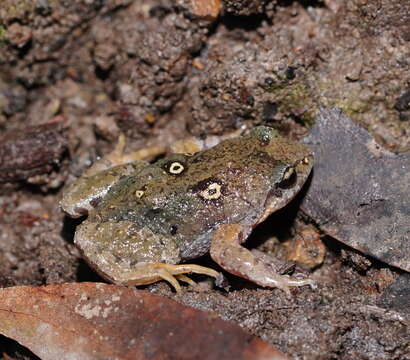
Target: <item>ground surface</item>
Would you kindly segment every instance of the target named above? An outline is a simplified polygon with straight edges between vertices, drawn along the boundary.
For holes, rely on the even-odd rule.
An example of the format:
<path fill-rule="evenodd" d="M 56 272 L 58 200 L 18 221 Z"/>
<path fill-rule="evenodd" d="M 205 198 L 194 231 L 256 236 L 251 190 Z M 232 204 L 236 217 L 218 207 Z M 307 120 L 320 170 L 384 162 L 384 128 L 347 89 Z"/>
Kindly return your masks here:
<path fill-rule="evenodd" d="M 221 11 L 216 6 L 207 16 L 197 17 L 199 1 L 180 1 L 180 8 L 165 0 L 47 1 L 5 0 L 0 3 L 0 183 L 0 282 L 2 286 L 35 285 L 99 279 L 82 260 L 72 241 L 77 221 L 64 217 L 57 204 L 64 184 L 73 181 L 99 155 L 111 149 L 120 132 L 127 134 L 129 150 L 160 142 L 168 144 L 187 135 L 204 137 L 210 134 L 223 134 L 239 128 L 265 124 L 276 127 L 287 136 L 298 139 L 308 134 L 319 106 L 336 106 L 369 131 L 381 145 L 395 152 L 407 152 L 410 146 L 410 2 L 406 0 L 290 1 L 223 1 Z M 217 312 L 221 317 L 235 322 L 297 359 L 410 359 L 409 309 L 388 294 L 401 294 L 410 287 L 408 277 L 387 265 L 366 258 L 330 238 L 321 237 L 327 253 L 323 264 L 318 264 L 312 275 L 320 283 L 317 289 L 301 288 L 293 290 L 294 297 L 287 299 L 279 289 L 267 290 L 229 276 L 230 290 L 214 289 L 206 279 L 198 278 L 200 289 L 185 288 L 182 295 L 176 296 L 165 282 L 147 287 L 154 293 L 174 298 L 183 304 Z M 286 258 L 287 243 L 305 231 L 318 232 L 307 218 L 301 215 L 296 203 L 272 217 L 257 230 L 248 244 Z M 8 339 L 1 338 L 0 350 L 12 358 L 32 358 Z M 213 265 L 206 257 L 199 262 Z"/>

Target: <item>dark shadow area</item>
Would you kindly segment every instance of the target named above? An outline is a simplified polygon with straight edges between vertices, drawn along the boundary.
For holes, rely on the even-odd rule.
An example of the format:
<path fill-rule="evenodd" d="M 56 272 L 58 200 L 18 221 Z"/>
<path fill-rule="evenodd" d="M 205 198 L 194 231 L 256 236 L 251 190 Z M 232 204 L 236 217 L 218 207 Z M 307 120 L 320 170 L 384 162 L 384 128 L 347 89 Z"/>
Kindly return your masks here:
<path fill-rule="evenodd" d="M 101 277 L 100 277 L 83 259 L 79 260 L 79 265 L 77 271 L 76 280 L 79 282 L 108 282 Z M 65 216 L 63 222 L 63 226 L 61 232 L 61 237 L 69 243 L 73 244 L 74 240 L 74 237 L 77 226 L 83 222 L 85 217 L 76 218 L 72 218 L 68 216 Z"/>
<path fill-rule="evenodd" d="M 76 279 L 79 282 L 101 282 L 110 283 L 98 275 L 98 273 L 93 270 L 84 260 L 80 260 L 77 272 Z"/>
<path fill-rule="evenodd" d="M 72 218 L 68 216 L 65 216 L 63 222 L 63 226 L 61 232 L 61 237 L 66 241 L 69 243 L 73 243 L 76 227 L 84 221 L 84 217 L 76 218 Z"/>
<path fill-rule="evenodd" d="M 96 66 L 94 71 L 96 78 L 101 79 L 99 80 L 105 81 L 109 79 L 111 73 L 112 67 L 108 68 L 109 69 L 104 69 L 99 66 Z"/>
<path fill-rule="evenodd" d="M 316 8 L 326 8 L 326 5 L 324 1 L 318 0 L 280 0 L 277 5 L 281 7 L 287 7 L 291 6 L 295 3 L 298 3 L 305 8 L 311 7 Z"/>
<path fill-rule="evenodd" d="M 29 350 L 21 345 L 17 342 L 11 339 L 4 336 L 0 335 L 0 349 L 1 359 L 20 360 L 42 360 L 34 354 Z"/>
<path fill-rule="evenodd" d="M 226 26 L 227 29 L 232 30 L 239 29 L 247 31 L 253 31 L 260 27 L 263 21 L 267 21 L 270 22 L 269 18 L 264 14 L 258 14 L 246 16 L 236 16 L 228 14 L 221 18 L 220 23 Z"/>

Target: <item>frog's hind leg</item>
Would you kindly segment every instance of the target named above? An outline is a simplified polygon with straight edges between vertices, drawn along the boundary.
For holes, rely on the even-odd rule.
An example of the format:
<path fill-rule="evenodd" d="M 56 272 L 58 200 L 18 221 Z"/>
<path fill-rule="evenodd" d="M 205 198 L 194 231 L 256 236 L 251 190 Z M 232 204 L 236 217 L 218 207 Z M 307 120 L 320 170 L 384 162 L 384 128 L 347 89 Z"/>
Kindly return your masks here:
<path fill-rule="evenodd" d="M 212 269 L 194 264 L 177 264 L 181 260 L 179 246 L 173 239 L 162 236 L 145 227 L 140 227 L 129 221 L 111 221 L 97 222 L 87 219 L 77 229 L 74 240 L 75 244 L 80 247 L 87 262 L 104 278 L 116 284 L 129 285 L 144 285 L 163 280 L 168 281 L 179 293 L 181 289 L 178 280 L 191 284 L 195 283 L 183 274 L 194 273 L 206 275 L 217 278 L 220 274 Z"/>
<path fill-rule="evenodd" d="M 261 260 L 258 256 L 241 246 L 245 236 L 250 230 L 239 224 L 225 224 L 218 227 L 214 234 L 211 245 L 211 257 L 224 269 L 233 274 L 250 280 L 259 285 L 267 287 L 277 287 L 284 291 L 289 297 L 290 293 L 289 287 L 295 287 L 307 285 L 314 287 L 315 283 L 312 279 L 298 279 L 290 277 L 286 275 L 279 275 L 267 264 Z"/>

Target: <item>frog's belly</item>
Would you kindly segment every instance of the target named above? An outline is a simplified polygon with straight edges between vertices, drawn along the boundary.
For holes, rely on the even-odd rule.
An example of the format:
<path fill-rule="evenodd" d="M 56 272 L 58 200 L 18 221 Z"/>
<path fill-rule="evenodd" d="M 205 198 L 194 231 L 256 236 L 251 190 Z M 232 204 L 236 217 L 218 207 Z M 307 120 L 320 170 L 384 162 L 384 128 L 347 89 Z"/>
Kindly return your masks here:
<path fill-rule="evenodd" d="M 192 239 L 184 239 L 180 244 L 180 255 L 182 260 L 187 260 L 197 258 L 204 255 L 208 253 L 210 249 L 212 236 L 214 230 L 212 229 Z"/>
<path fill-rule="evenodd" d="M 203 231 L 200 235 L 189 237 L 185 236 L 181 239 L 177 240 L 178 246 L 180 249 L 180 255 L 182 260 L 187 260 L 197 258 L 206 254 L 210 251 L 213 234 L 218 225 L 213 225 L 207 231 Z M 237 223 L 243 225 L 244 230 L 241 234 L 240 242 L 244 242 L 247 238 L 256 224 L 262 213 L 257 213 L 254 211 L 248 214 L 248 216 L 245 216 L 241 219 L 234 219 L 237 221 L 232 221 L 228 222 L 229 223 Z M 221 224 L 228 223 L 224 220 Z"/>

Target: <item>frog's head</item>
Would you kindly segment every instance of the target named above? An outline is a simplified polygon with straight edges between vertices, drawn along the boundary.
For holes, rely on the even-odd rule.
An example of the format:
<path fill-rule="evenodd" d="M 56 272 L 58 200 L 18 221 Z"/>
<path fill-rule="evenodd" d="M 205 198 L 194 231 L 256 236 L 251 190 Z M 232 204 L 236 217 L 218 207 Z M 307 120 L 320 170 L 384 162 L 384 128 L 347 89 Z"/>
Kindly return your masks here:
<path fill-rule="evenodd" d="M 307 146 L 290 140 L 281 136 L 275 129 L 265 126 L 261 126 L 251 130 L 250 137 L 257 140 L 260 148 L 264 152 L 272 159 L 272 172 L 270 176 L 271 190 L 266 201 L 266 207 L 264 216 L 259 220 L 262 221 L 271 213 L 285 206 L 299 191 L 308 178 L 313 166 L 313 154 Z"/>

